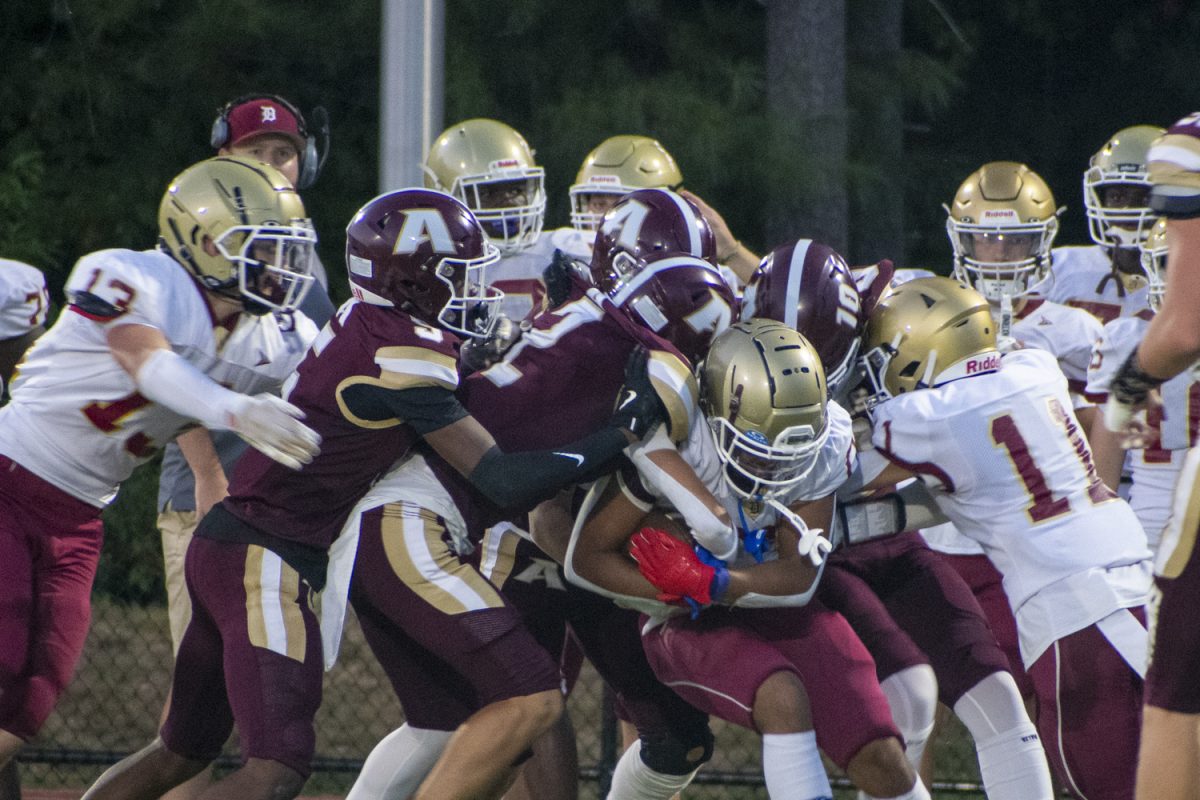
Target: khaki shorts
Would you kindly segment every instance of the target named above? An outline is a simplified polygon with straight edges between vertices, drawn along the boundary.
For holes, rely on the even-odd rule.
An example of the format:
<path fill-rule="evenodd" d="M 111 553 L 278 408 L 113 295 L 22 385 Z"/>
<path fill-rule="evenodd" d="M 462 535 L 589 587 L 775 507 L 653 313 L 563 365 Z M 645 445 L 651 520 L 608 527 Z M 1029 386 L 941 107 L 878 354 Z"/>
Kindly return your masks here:
<path fill-rule="evenodd" d="M 192 614 L 191 602 L 186 586 L 184 568 L 185 556 L 198 522 L 196 511 L 173 511 L 168 503 L 166 509 L 157 516 L 157 526 L 161 536 L 164 562 L 165 582 L 168 604 L 169 621 L 173 652 L 177 653 L 183 635 Z"/>

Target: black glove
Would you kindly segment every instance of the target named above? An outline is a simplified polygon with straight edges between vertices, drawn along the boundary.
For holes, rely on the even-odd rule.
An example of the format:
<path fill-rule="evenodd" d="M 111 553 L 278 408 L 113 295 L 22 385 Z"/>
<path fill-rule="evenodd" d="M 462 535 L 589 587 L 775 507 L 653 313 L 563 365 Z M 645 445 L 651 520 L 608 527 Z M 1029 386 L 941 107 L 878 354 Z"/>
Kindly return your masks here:
<path fill-rule="evenodd" d="M 578 271 L 578 262 L 559 248 L 554 250 L 551 263 L 543 271 L 543 282 L 546 288 L 546 295 L 547 307 L 553 309 L 564 303 L 569 299 L 573 285 L 571 276 Z"/>
<path fill-rule="evenodd" d="M 1137 358 L 1136 348 L 1118 370 L 1112 381 L 1110 388 L 1110 395 L 1120 403 L 1135 407 L 1139 407 L 1145 404 L 1149 392 L 1162 384 L 1164 379 L 1155 377 L 1145 372 L 1141 367 Z"/>
<path fill-rule="evenodd" d="M 625 374 L 625 381 L 618 399 L 617 406 L 610 421 L 612 425 L 629 431 L 641 440 L 656 426 L 667 419 L 667 410 L 652 385 L 647 369 L 648 353 L 644 346 L 639 345 L 631 353 L 627 362 Z"/>
<path fill-rule="evenodd" d="M 459 357 L 461 370 L 465 375 L 488 367 L 500 360 L 507 351 L 520 337 L 521 333 L 518 325 L 503 315 L 497 315 L 492 322 L 487 335 L 481 338 L 471 338 L 461 345 Z"/>

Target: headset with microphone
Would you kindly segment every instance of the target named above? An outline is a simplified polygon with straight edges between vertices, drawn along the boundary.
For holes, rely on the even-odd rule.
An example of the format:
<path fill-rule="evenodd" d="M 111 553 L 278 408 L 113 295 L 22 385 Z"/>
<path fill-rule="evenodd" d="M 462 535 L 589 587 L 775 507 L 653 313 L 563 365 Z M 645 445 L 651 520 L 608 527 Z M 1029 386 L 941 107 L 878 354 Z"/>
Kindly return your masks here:
<path fill-rule="evenodd" d="M 296 120 L 299 134 L 305 143 L 300 154 L 300 167 L 296 188 L 300 190 L 308 188 L 314 184 L 329 155 L 330 147 L 330 132 L 328 115 L 324 107 L 318 106 L 313 109 L 312 116 L 316 125 L 316 134 L 310 132 L 305 118 L 296 106 L 284 98 L 274 94 L 258 93 L 238 97 L 221 107 L 211 129 L 210 144 L 216 151 L 228 145 L 231 135 L 229 116 L 233 109 L 254 100 L 270 100 L 290 112 Z M 318 157 L 318 135 L 324 141 Z"/>

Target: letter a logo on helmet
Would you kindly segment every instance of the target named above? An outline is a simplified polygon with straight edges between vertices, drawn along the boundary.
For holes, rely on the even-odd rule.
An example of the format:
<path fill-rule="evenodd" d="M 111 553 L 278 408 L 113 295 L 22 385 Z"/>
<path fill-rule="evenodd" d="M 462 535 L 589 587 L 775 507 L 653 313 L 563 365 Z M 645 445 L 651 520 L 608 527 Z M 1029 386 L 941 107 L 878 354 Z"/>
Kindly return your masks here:
<path fill-rule="evenodd" d="M 406 212 L 403 225 L 396 238 L 392 254 L 414 254 L 423 242 L 429 241 L 434 251 L 440 253 L 455 253 L 454 243 L 444 219 L 438 209 L 411 209 Z"/>

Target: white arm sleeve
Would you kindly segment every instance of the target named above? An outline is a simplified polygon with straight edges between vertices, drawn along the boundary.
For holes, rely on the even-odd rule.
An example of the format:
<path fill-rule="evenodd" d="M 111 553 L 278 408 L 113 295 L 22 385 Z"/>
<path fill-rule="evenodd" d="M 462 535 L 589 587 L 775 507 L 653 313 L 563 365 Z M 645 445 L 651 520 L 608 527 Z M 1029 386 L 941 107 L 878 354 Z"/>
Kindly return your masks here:
<path fill-rule="evenodd" d="M 660 446 L 633 450 L 631 458 L 647 488 L 665 499 L 681 514 L 691 530 L 691 534 L 696 541 L 722 560 L 729 560 L 735 555 L 738 547 L 738 537 L 735 529 L 712 512 L 707 504 L 672 477 L 649 457 L 650 453 L 666 449 Z M 649 440 L 652 444 L 661 434 L 671 450 L 675 449 L 661 429 Z"/>
<path fill-rule="evenodd" d="M 248 398 L 224 388 L 169 349 L 158 349 L 144 361 L 138 370 L 135 380 L 139 391 L 146 398 L 200 422 L 209 429 L 231 429 L 233 421 L 246 405 Z"/>

